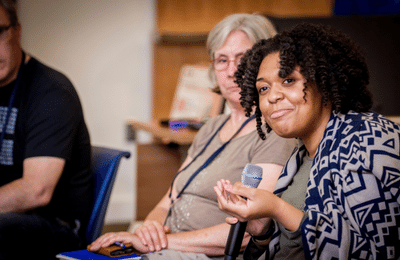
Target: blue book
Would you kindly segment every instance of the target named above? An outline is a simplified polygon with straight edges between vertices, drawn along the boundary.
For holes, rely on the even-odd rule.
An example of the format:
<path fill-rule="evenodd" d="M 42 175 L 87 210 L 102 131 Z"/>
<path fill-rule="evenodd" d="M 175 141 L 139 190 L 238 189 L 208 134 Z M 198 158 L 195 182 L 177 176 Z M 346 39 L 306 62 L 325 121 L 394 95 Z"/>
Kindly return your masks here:
<path fill-rule="evenodd" d="M 59 259 L 66 260 L 111 260 L 115 259 L 116 260 L 120 259 L 131 260 L 142 260 L 141 256 L 137 254 L 132 254 L 124 256 L 114 257 L 110 257 L 103 255 L 94 253 L 85 249 L 83 250 L 74 251 L 68 252 L 64 252 L 57 255 L 55 256 Z"/>

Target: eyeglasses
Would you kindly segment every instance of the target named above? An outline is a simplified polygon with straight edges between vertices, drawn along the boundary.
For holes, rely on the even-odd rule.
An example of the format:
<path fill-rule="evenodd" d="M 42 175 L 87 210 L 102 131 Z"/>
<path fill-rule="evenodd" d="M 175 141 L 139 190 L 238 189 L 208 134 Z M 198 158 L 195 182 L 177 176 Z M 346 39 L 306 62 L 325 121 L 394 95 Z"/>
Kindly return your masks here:
<path fill-rule="evenodd" d="M 13 25 L 9 25 L 7 26 L 0 26 L 0 40 L 1 40 L 5 39 L 6 35 L 6 33 L 12 26 Z"/>
<path fill-rule="evenodd" d="M 225 70 L 229 67 L 229 63 L 234 61 L 234 65 L 237 67 L 240 63 L 240 61 L 243 56 L 243 54 L 237 56 L 233 59 L 229 59 L 224 56 L 220 57 L 216 58 L 218 59 L 213 59 L 212 62 L 214 66 L 215 70 L 220 71 Z"/>

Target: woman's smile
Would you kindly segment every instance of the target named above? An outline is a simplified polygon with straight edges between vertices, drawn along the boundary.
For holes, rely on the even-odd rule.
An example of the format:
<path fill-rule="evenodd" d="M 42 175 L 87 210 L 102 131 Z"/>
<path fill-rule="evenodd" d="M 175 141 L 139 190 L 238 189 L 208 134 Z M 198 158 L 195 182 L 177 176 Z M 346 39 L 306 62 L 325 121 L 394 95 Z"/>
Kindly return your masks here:
<path fill-rule="evenodd" d="M 276 110 L 271 113 L 269 117 L 272 119 L 280 119 L 289 114 L 292 110 L 293 109 L 278 109 Z"/>

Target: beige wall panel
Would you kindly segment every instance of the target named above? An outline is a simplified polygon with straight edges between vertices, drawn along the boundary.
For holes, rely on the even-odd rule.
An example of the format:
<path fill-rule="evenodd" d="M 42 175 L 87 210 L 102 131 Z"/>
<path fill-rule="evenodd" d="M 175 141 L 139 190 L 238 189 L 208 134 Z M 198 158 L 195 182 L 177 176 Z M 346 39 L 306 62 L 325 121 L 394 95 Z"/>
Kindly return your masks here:
<path fill-rule="evenodd" d="M 157 4 L 157 26 L 160 33 L 178 32 L 184 33 L 191 32 L 207 32 L 211 30 L 214 25 L 224 17 L 230 14 L 241 12 L 246 12 L 248 13 L 257 12 L 273 16 L 328 16 L 332 15 L 332 10 L 333 0 L 242 0 L 158 0 Z"/>

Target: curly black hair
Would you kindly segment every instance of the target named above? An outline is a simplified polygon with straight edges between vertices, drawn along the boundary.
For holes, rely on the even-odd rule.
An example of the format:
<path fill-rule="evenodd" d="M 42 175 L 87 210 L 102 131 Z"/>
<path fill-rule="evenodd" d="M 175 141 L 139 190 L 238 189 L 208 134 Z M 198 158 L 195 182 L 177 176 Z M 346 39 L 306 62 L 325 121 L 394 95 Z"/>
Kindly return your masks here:
<path fill-rule="evenodd" d="M 367 88 L 369 81 L 369 73 L 365 57 L 359 46 L 355 42 L 338 30 L 326 25 L 303 23 L 290 30 L 279 33 L 275 37 L 257 42 L 243 57 L 235 75 L 237 83 L 241 89 L 241 104 L 245 109 L 247 117 L 251 114 L 255 105 L 258 135 L 265 140 L 265 135 L 261 128 L 262 123 L 256 86 L 256 80 L 259 68 L 263 60 L 267 55 L 279 52 L 280 66 L 279 77 L 284 78 L 292 73 L 297 64 L 300 68 L 300 72 L 306 81 L 304 91 L 309 83 L 315 85 L 322 94 L 322 101 L 324 105 L 331 103 L 333 111 L 344 114 L 351 110 L 358 112 L 368 111 L 372 106 L 372 94 Z M 267 123 L 267 132 L 272 131 Z"/>

